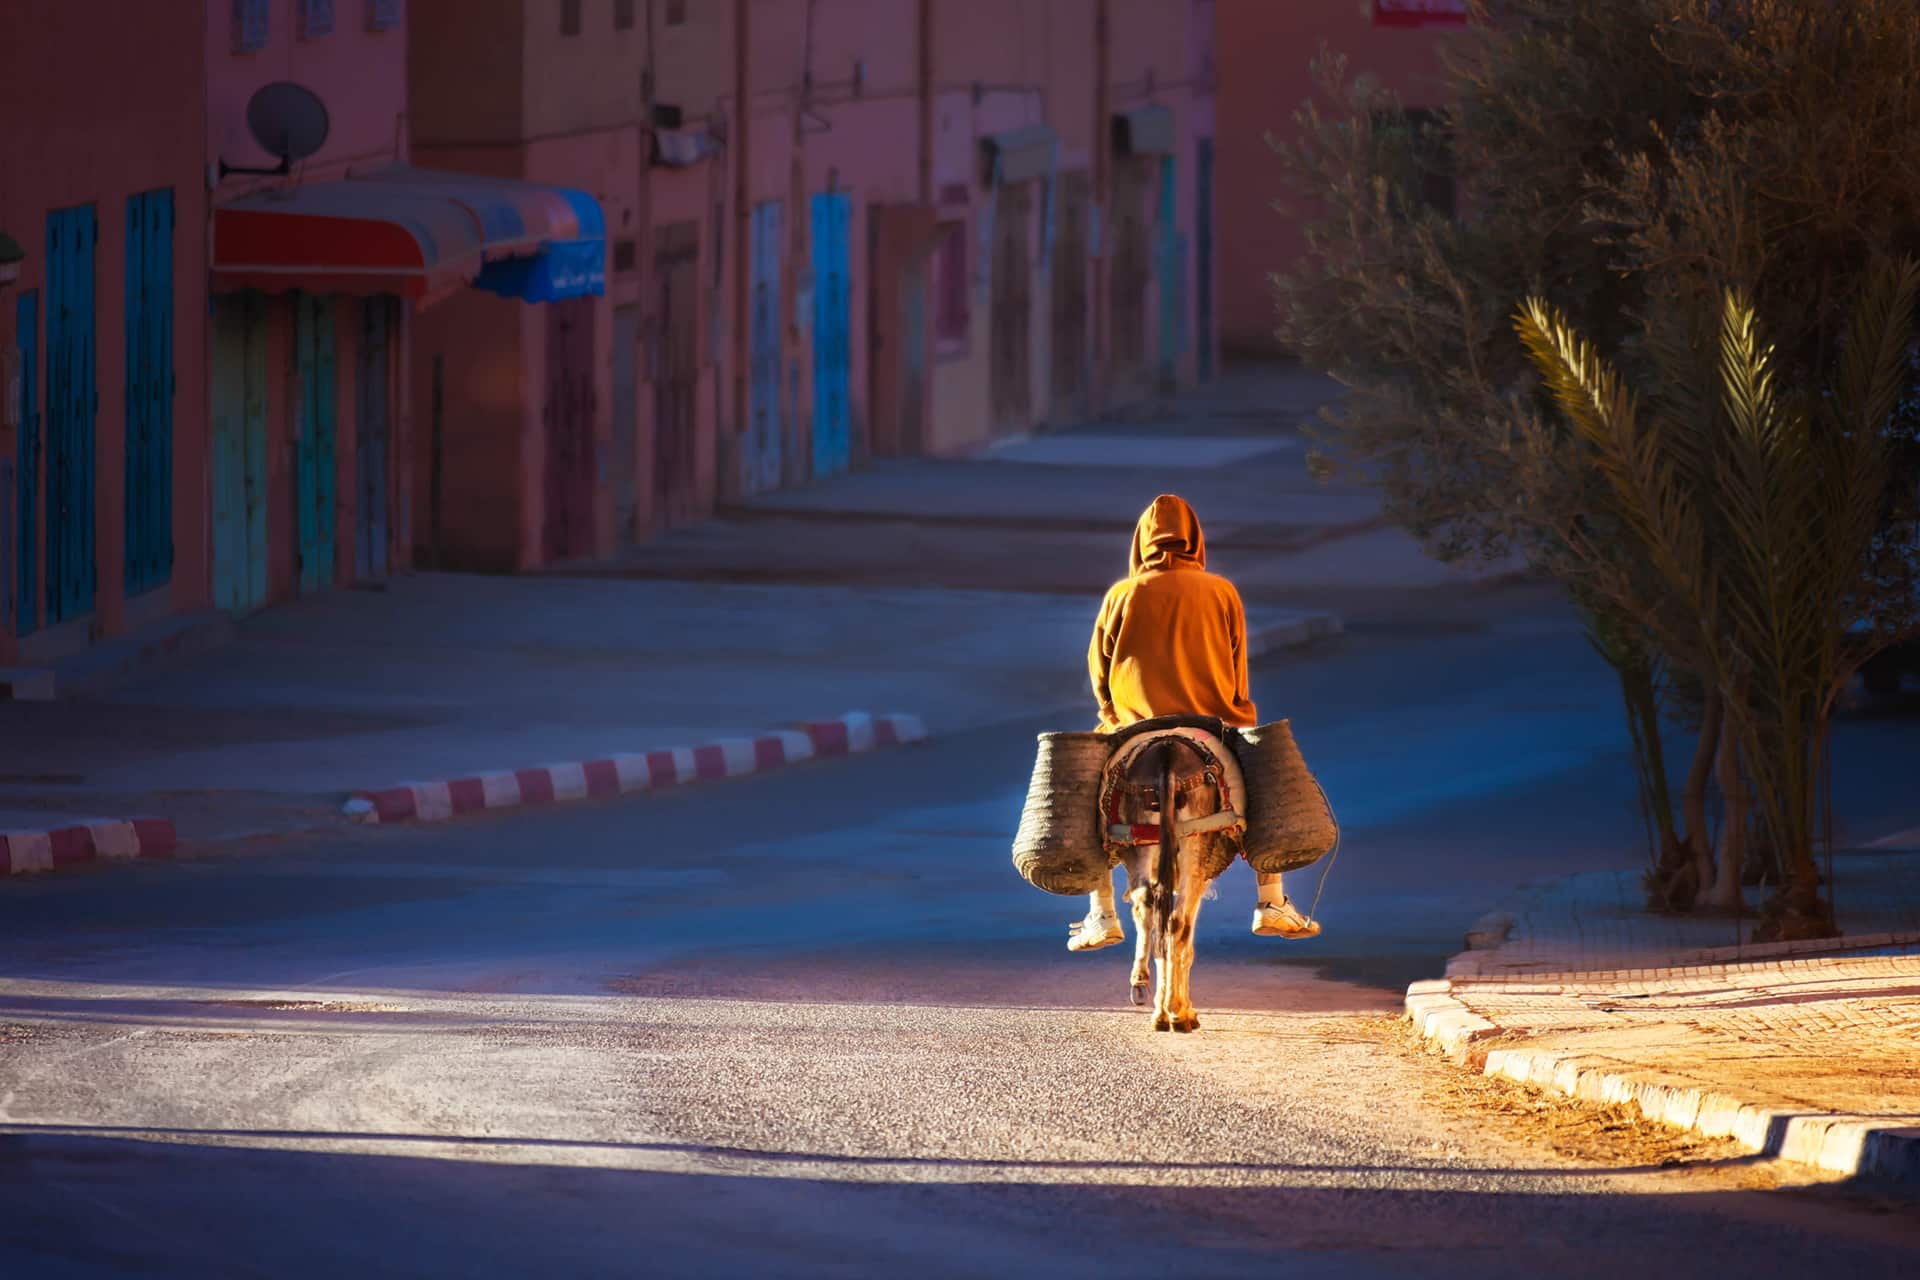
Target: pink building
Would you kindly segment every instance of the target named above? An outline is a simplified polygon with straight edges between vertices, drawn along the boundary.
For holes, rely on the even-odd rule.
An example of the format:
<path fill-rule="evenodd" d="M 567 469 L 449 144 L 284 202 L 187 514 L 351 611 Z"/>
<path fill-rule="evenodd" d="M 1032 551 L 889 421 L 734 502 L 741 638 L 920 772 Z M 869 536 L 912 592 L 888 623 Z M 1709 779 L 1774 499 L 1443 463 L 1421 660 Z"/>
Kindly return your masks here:
<path fill-rule="evenodd" d="M 376 579 L 409 562 L 420 541 L 415 517 L 443 500 L 437 381 L 415 386 L 414 335 L 441 309 L 460 308 L 483 291 L 511 316 L 528 301 L 591 299 L 604 288 L 604 231 L 598 202 L 578 191 L 412 166 L 408 132 L 408 30 L 401 0 L 208 0 L 208 149 L 215 161 L 251 171 L 221 179 L 212 220 L 214 482 L 213 559 L 216 600 L 234 610 L 344 581 Z M 319 100 L 329 121 L 323 146 L 291 165 L 273 165 L 254 137 L 252 115 L 266 86 L 297 100 L 267 114 L 300 118 L 299 91 Z M 563 407 L 570 423 L 589 418 L 594 394 L 592 351 L 579 356 Z M 593 464 L 590 446 L 569 464 L 582 471 Z"/>
<path fill-rule="evenodd" d="M 1316 91 L 1310 66 L 1323 44 L 1348 57 L 1353 72 L 1370 74 L 1398 94 L 1407 107 L 1430 109 L 1441 105 L 1440 49 L 1443 38 L 1465 22 L 1465 0 L 1287 0 L 1214 0 L 1219 82 L 1219 138 L 1220 318 L 1223 345 L 1251 354 L 1271 354 L 1277 349 L 1270 275 L 1283 269 L 1305 249 L 1298 219 L 1273 210 L 1275 200 L 1294 200 L 1265 136 L 1284 135 L 1293 128 L 1294 114 Z"/>
<path fill-rule="evenodd" d="M 211 433 L 209 557 L 214 601 L 236 614 L 339 582 L 383 577 L 395 561 L 397 496 L 406 486 L 396 445 L 408 426 L 397 412 L 409 315 L 418 292 L 395 271 L 352 272 L 354 249 L 321 250 L 322 240 L 376 234 L 382 190 L 358 179 L 404 164 L 406 36 L 395 4 L 321 0 L 206 0 L 204 28 L 205 97 L 204 162 L 216 177 L 210 233 L 213 294 L 207 320 Z M 321 103 L 327 120 L 324 144 L 281 174 L 248 126 L 254 94 L 275 82 L 298 84 Z"/>
<path fill-rule="evenodd" d="M 428 427 L 415 439 L 415 466 L 429 481 L 416 490 L 414 544 L 423 562 L 442 567 L 507 571 L 606 553 L 653 527 L 658 514 L 643 456 L 638 320 L 643 281 L 637 255 L 643 238 L 641 73 L 646 45 L 640 12 L 658 5 L 508 0 L 412 0 L 409 18 L 412 40 L 409 129 L 419 164 L 501 180 L 559 184 L 587 195 L 603 211 L 599 234 L 613 249 L 602 289 L 549 300 L 469 293 L 437 306 L 420 319 L 412 358 L 415 416 Z"/>
<path fill-rule="evenodd" d="M 1054 0 L 1039 6 L 1016 0 L 747 0 L 749 99 L 760 104 L 733 159 L 745 155 L 748 214 L 732 262 L 751 267 L 735 309 L 735 375 L 747 488 L 827 474 L 873 454 L 967 451 L 998 435 L 1067 420 L 1212 371 L 1209 0 Z"/>
<path fill-rule="evenodd" d="M 8 8 L 8 37 L 0 42 L 0 175 L 0 226 L 26 251 L 14 281 L 0 285 L 0 666 L 50 663 L 113 636 L 205 607 L 207 600 L 205 301 L 204 55 L 199 17 L 174 5 L 121 6 L 63 0 L 19 0 Z"/>
<path fill-rule="evenodd" d="M 612 253 L 609 298 L 589 319 L 594 383 L 591 539 L 563 546 L 540 535 L 556 499 L 550 380 L 558 341 L 539 318 L 480 298 L 459 299 L 422 318 L 414 358 L 416 416 L 439 404 L 440 475 L 440 562 L 503 569 L 610 550 L 651 530 L 708 514 L 718 501 L 832 474 L 878 454 L 960 451 L 1204 375 L 1212 369 L 1210 0 L 972 0 L 414 0 L 411 132 L 419 164 L 578 185 L 605 207 Z M 1095 323 L 1111 298 L 1118 324 Z M 444 396 L 427 390 L 437 360 Z"/>
<path fill-rule="evenodd" d="M 0 71 L 16 127 L 0 138 L 0 225 L 25 247 L 24 263 L 0 263 L 0 342 L 9 392 L 0 405 L 0 663 L 40 663 L 210 606 L 233 613 L 416 563 L 507 570 L 610 552 L 734 497 L 815 479 L 886 454 L 962 451 L 1207 375 L 1213 366 L 1212 0 L 385 0 L 205 0 L 193 10 L 26 0 Z"/>

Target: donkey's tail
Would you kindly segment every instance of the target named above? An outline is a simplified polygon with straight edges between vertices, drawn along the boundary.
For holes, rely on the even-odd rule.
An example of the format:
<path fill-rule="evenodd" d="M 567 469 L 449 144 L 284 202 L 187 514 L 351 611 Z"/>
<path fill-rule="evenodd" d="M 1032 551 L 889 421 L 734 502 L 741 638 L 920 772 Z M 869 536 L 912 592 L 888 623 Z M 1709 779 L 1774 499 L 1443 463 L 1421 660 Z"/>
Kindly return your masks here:
<path fill-rule="evenodd" d="M 1147 906 L 1156 943 L 1166 938 L 1171 921 L 1176 886 L 1178 838 L 1176 823 L 1177 794 L 1174 784 L 1174 752 L 1170 746 L 1163 748 L 1157 798 L 1159 823 L 1158 847 L 1154 873 L 1147 890 Z"/>

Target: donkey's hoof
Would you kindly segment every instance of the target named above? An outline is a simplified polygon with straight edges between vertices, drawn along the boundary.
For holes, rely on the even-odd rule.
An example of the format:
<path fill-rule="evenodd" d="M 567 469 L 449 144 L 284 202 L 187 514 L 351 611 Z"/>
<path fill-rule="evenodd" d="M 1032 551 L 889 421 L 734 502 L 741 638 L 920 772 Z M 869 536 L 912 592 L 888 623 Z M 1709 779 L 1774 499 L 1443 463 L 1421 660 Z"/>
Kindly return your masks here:
<path fill-rule="evenodd" d="M 1173 1025 L 1168 1015 L 1163 1013 L 1156 1016 L 1153 1026 L 1154 1031 L 1162 1032 L 1171 1030 Z"/>
<path fill-rule="evenodd" d="M 1188 1033 L 1198 1030 L 1200 1026 L 1200 1021 L 1196 1015 L 1191 1015 L 1173 1020 L 1171 1024 L 1173 1030 L 1182 1033 Z"/>
<path fill-rule="evenodd" d="M 1149 988 L 1148 983 L 1136 983 L 1131 986 L 1130 994 L 1131 1002 L 1134 1006 L 1143 1006 L 1148 1002 Z"/>

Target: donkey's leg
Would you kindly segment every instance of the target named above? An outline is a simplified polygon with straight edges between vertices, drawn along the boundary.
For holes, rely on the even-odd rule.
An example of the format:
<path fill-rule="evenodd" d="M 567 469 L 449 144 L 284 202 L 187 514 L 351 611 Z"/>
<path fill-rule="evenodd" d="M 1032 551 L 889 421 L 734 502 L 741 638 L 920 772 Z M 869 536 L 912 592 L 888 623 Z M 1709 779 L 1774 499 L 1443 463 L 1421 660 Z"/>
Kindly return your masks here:
<path fill-rule="evenodd" d="M 1170 928 L 1153 927 L 1152 945 L 1155 972 L 1154 993 L 1154 1030 L 1159 1031 L 1171 1030 L 1174 1024 L 1173 1000 L 1174 980 L 1171 963 Z"/>
<path fill-rule="evenodd" d="M 1170 956 L 1175 982 L 1172 1026 L 1175 1031 L 1188 1032 L 1198 1029 L 1199 1020 L 1191 1000 L 1190 979 L 1195 953 L 1194 937 L 1198 914 L 1205 895 L 1206 882 L 1201 878 L 1199 860 L 1202 845 L 1195 844 L 1181 852 L 1181 891 L 1178 896 L 1171 926 Z"/>

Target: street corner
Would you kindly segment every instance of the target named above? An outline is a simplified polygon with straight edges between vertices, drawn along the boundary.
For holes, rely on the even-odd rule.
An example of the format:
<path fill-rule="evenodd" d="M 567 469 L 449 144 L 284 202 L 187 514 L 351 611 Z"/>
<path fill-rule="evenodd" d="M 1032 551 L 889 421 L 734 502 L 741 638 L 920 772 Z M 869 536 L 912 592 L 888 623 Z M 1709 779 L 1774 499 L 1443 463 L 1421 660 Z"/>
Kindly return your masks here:
<path fill-rule="evenodd" d="M 50 871 L 100 862 L 170 857 L 178 846 L 173 822 L 163 817 L 88 821 L 44 829 L 0 831 L 0 876 Z"/>
<path fill-rule="evenodd" d="M 1445 979 L 1415 981 L 1408 988 L 1402 1006 L 1417 1036 L 1442 1051 L 1451 1061 L 1475 1070 L 1484 1070 L 1487 1053 L 1485 1042 L 1503 1034 L 1503 1028 L 1476 1013 L 1454 994 L 1452 981 Z"/>
<path fill-rule="evenodd" d="M 1920 1187 L 1920 1091 L 1907 1084 L 1915 1010 L 1912 993 L 1920 976 L 1920 935 L 1888 933 L 1824 940 L 1825 954 L 1796 943 L 1634 959 L 1628 968 L 1612 959 L 1588 964 L 1535 962 L 1524 969 L 1497 964 L 1498 950 L 1469 949 L 1448 965 L 1447 977 L 1414 982 L 1403 1005 L 1415 1035 L 1467 1070 L 1523 1085 L 1568 1102 L 1627 1107 L 1643 1119 L 1831 1174 Z M 1795 1065 L 1791 1086 L 1776 1078 L 1769 1063 L 1790 1059 Z M 1510 919 L 1476 921 L 1475 931 L 1504 934 Z"/>
<path fill-rule="evenodd" d="M 841 757 L 923 742 L 929 735 L 923 718 L 913 714 L 852 712 L 831 719 L 806 721 L 753 736 L 718 737 L 705 743 L 622 754 L 588 760 L 505 770 L 356 791 L 346 801 L 342 812 L 356 821 L 372 824 L 443 821 L 479 812 L 534 807 L 662 790 L 762 773 L 816 759 Z"/>

